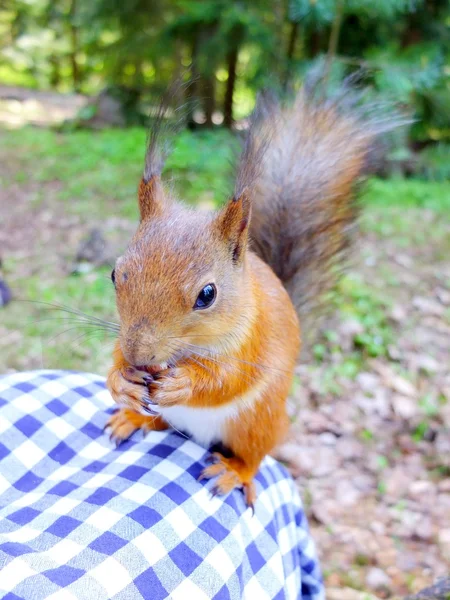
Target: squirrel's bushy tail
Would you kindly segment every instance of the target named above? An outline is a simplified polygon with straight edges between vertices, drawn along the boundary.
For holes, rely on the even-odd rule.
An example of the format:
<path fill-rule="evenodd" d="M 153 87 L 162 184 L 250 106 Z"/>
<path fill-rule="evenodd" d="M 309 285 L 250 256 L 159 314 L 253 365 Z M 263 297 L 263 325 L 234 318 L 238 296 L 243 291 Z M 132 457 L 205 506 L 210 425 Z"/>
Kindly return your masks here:
<path fill-rule="evenodd" d="M 334 100 L 318 99 L 315 94 L 302 89 L 291 104 L 284 105 L 274 98 L 263 99 L 251 125 L 237 181 L 236 194 L 246 187 L 252 190 L 253 202 L 251 228 L 252 248 L 274 271 L 285 285 L 303 321 L 321 296 L 334 285 L 340 264 L 352 237 L 358 211 L 355 199 L 356 185 L 372 166 L 378 134 L 393 128 L 397 123 L 394 118 L 383 118 L 378 111 L 362 113 L 345 94 Z"/>

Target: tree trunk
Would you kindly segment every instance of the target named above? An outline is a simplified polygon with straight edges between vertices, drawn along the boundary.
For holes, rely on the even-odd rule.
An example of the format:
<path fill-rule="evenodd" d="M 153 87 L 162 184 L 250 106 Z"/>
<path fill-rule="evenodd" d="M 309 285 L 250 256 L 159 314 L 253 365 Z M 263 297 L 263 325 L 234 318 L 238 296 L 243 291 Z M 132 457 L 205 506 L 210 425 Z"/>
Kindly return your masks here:
<path fill-rule="evenodd" d="M 209 128 L 213 128 L 213 114 L 215 110 L 216 77 L 215 74 L 217 59 L 212 50 L 214 47 L 214 40 L 218 32 L 220 23 L 220 19 L 218 18 L 213 21 L 205 25 L 202 30 L 201 42 L 202 50 L 202 61 L 201 65 L 202 83 L 201 87 L 202 103 L 205 119 L 205 126 Z"/>
<path fill-rule="evenodd" d="M 71 66 L 73 87 L 76 92 L 80 91 L 81 78 L 81 74 L 78 62 L 79 39 L 78 36 L 78 28 L 75 23 L 76 15 L 76 0 L 72 0 L 69 13 L 69 22 L 70 32 L 71 48 L 69 58 Z"/>
<path fill-rule="evenodd" d="M 234 43 L 227 55 L 228 78 L 227 83 L 224 101 L 224 124 L 227 128 L 231 128 L 233 123 L 233 100 L 237 71 L 238 50 L 238 45 Z"/>
<path fill-rule="evenodd" d="M 183 47 L 183 43 L 181 39 L 176 39 L 174 45 L 174 60 L 173 81 L 183 81 L 184 79 L 185 68 L 184 68 L 182 63 Z M 174 105 L 177 107 L 181 107 L 185 102 L 187 98 L 185 95 L 185 86 L 181 85 L 180 86 L 176 85 L 174 92 Z M 144 82 L 145 84 L 145 77 Z"/>
<path fill-rule="evenodd" d="M 344 0 L 337 0 L 336 9 L 336 14 L 333 22 L 331 31 L 330 36 L 325 69 L 324 77 L 325 81 L 328 79 L 333 61 L 336 55 L 337 50 L 338 46 L 339 38 L 342 22 L 344 5 Z"/>
<path fill-rule="evenodd" d="M 135 61 L 135 69 L 134 80 L 133 85 L 141 91 L 143 90 L 144 86 L 144 81 L 143 62 L 140 58 Z"/>
<path fill-rule="evenodd" d="M 289 81 L 292 62 L 295 51 L 296 43 L 298 38 L 299 24 L 298 22 L 291 22 L 291 28 L 287 50 L 286 57 L 286 69 L 284 83 L 285 90 Z"/>
<path fill-rule="evenodd" d="M 52 54 L 49 59 L 49 62 L 51 67 L 50 80 L 50 84 L 52 88 L 58 88 L 61 82 L 61 77 L 60 62 L 59 58 L 56 54 Z"/>
<path fill-rule="evenodd" d="M 204 76 L 203 81 L 203 88 L 204 100 L 203 104 L 205 116 L 205 126 L 209 128 L 213 128 L 213 115 L 215 108 L 215 74 L 213 73 L 210 75 Z"/>
<path fill-rule="evenodd" d="M 292 61 L 294 55 L 297 39 L 298 38 L 299 24 L 298 22 L 291 22 L 291 29 L 288 46 L 286 59 L 290 62 Z"/>
<path fill-rule="evenodd" d="M 317 57 L 322 51 L 323 44 L 322 37 L 322 31 L 314 30 L 310 35 L 308 42 L 308 58 L 312 59 Z"/>
<path fill-rule="evenodd" d="M 193 37 L 191 45 L 190 81 L 186 88 L 186 102 L 187 106 L 186 113 L 186 121 L 188 129 L 196 129 L 196 124 L 194 117 L 195 104 L 198 96 L 197 87 L 198 89 L 198 73 L 197 66 L 199 50 L 199 34 L 196 32 Z"/>

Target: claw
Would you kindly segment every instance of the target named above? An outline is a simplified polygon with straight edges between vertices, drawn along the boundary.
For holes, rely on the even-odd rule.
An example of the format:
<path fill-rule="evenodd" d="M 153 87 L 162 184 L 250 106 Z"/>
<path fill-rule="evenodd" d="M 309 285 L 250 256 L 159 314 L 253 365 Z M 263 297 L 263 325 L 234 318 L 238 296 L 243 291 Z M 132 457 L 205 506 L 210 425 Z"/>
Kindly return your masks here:
<path fill-rule="evenodd" d="M 153 416 L 157 416 L 158 414 L 158 413 L 147 406 L 142 406 L 142 410 L 149 414 Z"/>
<path fill-rule="evenodd" d="M 150 384 L 152 379 L 151 375 L 144 371 L 135 368 L 131 366 L 128 366 L 122 369 L 122 376 L 129 382 L 135 384 L 144 386 Z"/>
<path fill-rule="evenodd" d="M 249 483 L 245 483 L 243 487 L 245 499 L 247 504 L 252 510 L 252 516 L 254 515 L 255 511 L 254 505 L 256 498 L 256 493 L 255 486 L 253 482 Z"/>
<path fill-rule="evenodd" d="M 205 473 L 206 469 L 203 469 L 197 479 L 198 482 L 209 479 L 211 478 Z"/>
<path fill-rule="evenodd" d="M 242 465 L 237 458 L 226 458 L 218 452 L 214 452 L 205 458 L 205 462 L 212 463 L 210 466 L 204 468 L 197 481 L 219 477 L 210 491 L 212 497 L 227 494 L 235 488 L 243 488 L 246 504 L 252 511 L 252 517 L 255 511 L 254 506 L 256 498 L 255 483 L 244 474 L 244 478 L 239 469 Z"/>
<path fill-rule="evenodd" d="M 144 394 L 142 397 L 142 402 L 143 402 L 147 405 L 157 406 L 157 402 L 156 404 L 148 395 Z"/>
<path fill-rule="evenodd" d="M 115 443 L 116 445 L 117 441 L 117 437 L 115 436 L 113 431 L 112 431 L 109 436 L 109 440 L 111 443 Z"/>
<path fill-rule="evenodd" d="M 223 463 L 217 462 L 210 466 L 205 468 L 202 472 L 202 478 L 205 479 L 210 479 L 216 476 L 222 474 L 225 470 L 226 472 L 226 467 Z"/>
<path fill-rule="evenodd" d="M 206 457 L 205 462 L 210 463 L 220 463 L 223 457 L 220 452 L 212 452 L 211 454 Z"/>

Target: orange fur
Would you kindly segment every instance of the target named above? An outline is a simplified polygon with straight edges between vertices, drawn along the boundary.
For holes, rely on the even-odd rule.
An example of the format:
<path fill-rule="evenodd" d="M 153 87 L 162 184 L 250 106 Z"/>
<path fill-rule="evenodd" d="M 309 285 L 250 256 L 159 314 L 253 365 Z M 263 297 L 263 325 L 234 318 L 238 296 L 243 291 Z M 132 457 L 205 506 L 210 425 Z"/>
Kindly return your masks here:
<path fill-rule="evenodd" d="M 219 324 L 216 335 L 212 334 L 215 347 L 222 349 L 219 359 L 212 350 L 211 356 L 187 356 L 177 361 L 176 369 L 162 370 L 156 382 L 150 384 L 150 396 L 160 407 L 181 404 L 195 408 L 219 407 L 251 394 L 253 390 L 262 390 L 251 405 L 240 410 L 239 419 L 230 419 L 224 429 L 223 443 L 234 453 L 236 460 L 220 459 L 225 471 L 218 476 L 216 489 L 223 494 L 236 486 L 244 486 L 248 502 L 253 502 L 254 496 L 252 481 L 261 461 L 282 439 L 288 427 L 285 403 L 290 387 L 292 374 L 299 348 L 299 333 L 297 317 L 288 296 L 281 283 L 266 265 L 249 251 L 246 258 L 244 268 L 251 292 L 251 311 L 246 310 L 246 321 L 232 330 L 235 338 L 232 350 L 220 347 L 223 327 Z M 120 403 L 137 409 L 145 404 L 138 397 L 147 390 L 145 385 L 128 381 L 123 370 L 132 365 L 124 356 L 119 342 L 114 351 L 114 365 L 109 374 L 107 384 L 113 396 Z M 153 430 L 152 418 L 134 414 L 131 427 L 127 427 L 114 416 L 109 423 L 115 439 L 128 438 L 137 426 Z M 212 466 L 203 471 L 206 478 L 213 474 Z M 121 401 L 127 388 L 129 392 L 125 401 Z M 205 330 L 200 323 L 199 336 Z M 131 411 L 123 415 L 132 415 Z M 190 334 L 195 338 L 195 331 Z"/>

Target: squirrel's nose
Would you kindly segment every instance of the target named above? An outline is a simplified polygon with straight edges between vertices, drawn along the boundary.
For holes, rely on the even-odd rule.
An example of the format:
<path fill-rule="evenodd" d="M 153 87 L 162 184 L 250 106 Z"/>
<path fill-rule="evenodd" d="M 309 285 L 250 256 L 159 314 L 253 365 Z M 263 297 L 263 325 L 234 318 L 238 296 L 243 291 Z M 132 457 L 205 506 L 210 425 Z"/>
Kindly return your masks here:
<path fill-rule="evenodd" d="M 121 346 L 122 352 L 126 360 L 132 365 L 136 365 L 136 359 L 137 359 L 135 347 L 130 347 L 129 343 L 121 343 Z"/>
<path fill-rule="evenodd" d="M 147 365 L 154 360 L 156 355 L 154 349 L 153 338 L 149 339 L 148 331 L 146 332 L 134 327 L 122 334 L 120 341 L 121 348 L 124 356 L 129 363 L 134 366 L 142 366 Z"/>

